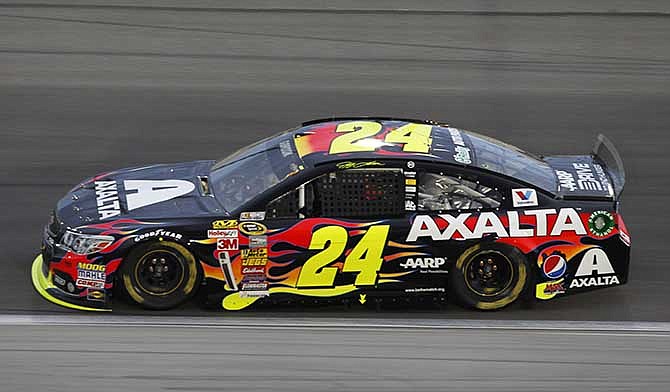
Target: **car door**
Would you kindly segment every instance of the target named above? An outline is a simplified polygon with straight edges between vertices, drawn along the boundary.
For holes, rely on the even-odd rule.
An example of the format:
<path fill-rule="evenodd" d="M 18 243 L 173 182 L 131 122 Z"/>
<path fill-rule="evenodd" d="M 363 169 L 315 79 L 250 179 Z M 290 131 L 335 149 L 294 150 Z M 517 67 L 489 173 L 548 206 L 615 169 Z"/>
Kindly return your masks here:
<path fill-rule="evenodd" d="M 386 162 L 374 161 L 333 165 L 321 175 L 271 201 L 266 207 L 264 223 L 267 227 L 267 249 L 269 262 L 266 273 L 270 295 L 279 297 L 281 293 L 317 298 L 338 298 L 352 294 L 363 303 L 368 292 L 381 289 L 393 289 L 399 281 L 395 277 L 397 270 L 389 262 L 408 250 L 396 241 L 406 235 L 409 221 L 406 209 L 406 179 L 402 167 L 395 167 L 391 161 Z"/>

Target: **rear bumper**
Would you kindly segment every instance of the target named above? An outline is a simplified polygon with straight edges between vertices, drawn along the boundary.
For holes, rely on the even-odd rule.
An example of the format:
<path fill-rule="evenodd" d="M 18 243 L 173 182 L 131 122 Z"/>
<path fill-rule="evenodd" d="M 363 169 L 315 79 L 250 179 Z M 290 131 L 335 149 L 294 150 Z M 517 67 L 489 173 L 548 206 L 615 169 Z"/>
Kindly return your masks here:
<path fill-rule="evenodd" d="M 55 304 L 72 309 L 90 311 L 111 311 L 106 301 L 90 301 L 80 297 L 71 295 L 57 287 L 53 283 L 53 273 L 43 261 L 41 253 L 33 261 L 31 272 L 31 278 L 33 285 L 36 290 L 42 297 Z"/>

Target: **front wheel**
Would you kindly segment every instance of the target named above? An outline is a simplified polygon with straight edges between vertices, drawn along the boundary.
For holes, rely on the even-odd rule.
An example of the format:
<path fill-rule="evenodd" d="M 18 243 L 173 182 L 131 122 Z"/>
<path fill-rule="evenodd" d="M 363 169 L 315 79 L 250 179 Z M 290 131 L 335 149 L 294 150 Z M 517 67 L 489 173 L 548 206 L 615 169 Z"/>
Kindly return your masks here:
<path fill-rule="evenodd" d="M 132 250 L 123 262 L 119 270 L 122 286 L 128 297 L 137 304 L 148 309 L 161 310 L 173 308 L 182 303 L 194 294 L 199 273 L 194 256 L 183 246 L 174 242 L 160 241 L 141 245 Z"/>
<path fill-rule="evenodd" d="M 500 309 L 516 301 L 524 290 L 528 281 L 530 267 L 526 258 L 519 250 L 511 246 L 497 243 L 487 243 L 476 245 L 468 249 L 458 258 L 450 276 L 450 289 L 461 303 L 465 306 L 482 310 L 493 310 Z"/>

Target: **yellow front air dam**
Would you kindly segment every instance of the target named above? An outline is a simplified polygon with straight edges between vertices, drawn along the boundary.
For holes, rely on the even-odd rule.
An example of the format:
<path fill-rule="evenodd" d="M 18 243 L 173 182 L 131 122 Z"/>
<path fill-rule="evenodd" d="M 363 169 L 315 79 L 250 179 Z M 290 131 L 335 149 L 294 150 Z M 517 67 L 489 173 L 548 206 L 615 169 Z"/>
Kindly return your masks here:
<path fill-rule="evenodd" d="M 33 286 L 40 295 L 49 301 L 55 304 L 68 308 L 79 310 L 105 312 L 111 311 L 111 309 L 104 309 L 88 307 L 69 303 L 55 297 L 48 292 L 48 289 L 56 288 L 51 283 L 51 277 L 45 277 L 42 271 L 43 260 L 41 255 L 38 255 L 33 262 L 31 274 Z"/>

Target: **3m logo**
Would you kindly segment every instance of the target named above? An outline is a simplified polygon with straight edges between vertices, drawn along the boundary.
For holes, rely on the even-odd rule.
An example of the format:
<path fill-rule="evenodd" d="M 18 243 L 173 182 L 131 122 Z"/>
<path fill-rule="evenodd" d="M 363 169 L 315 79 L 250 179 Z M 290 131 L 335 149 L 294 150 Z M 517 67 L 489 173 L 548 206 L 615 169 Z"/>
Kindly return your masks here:
<path fill-rule="evenodd" d="M 218 238 L 217 241 L 217 250 L 238 250 L 239 248 L 238 238 Z"/>
<path fill-rule="evenodd" d="M 524 207 L 537 206 L 538 204 L 537 194 L 534 189 L 526 188 L 519 189 L 513 189 L 512 192 L 513 207 Z"/>

